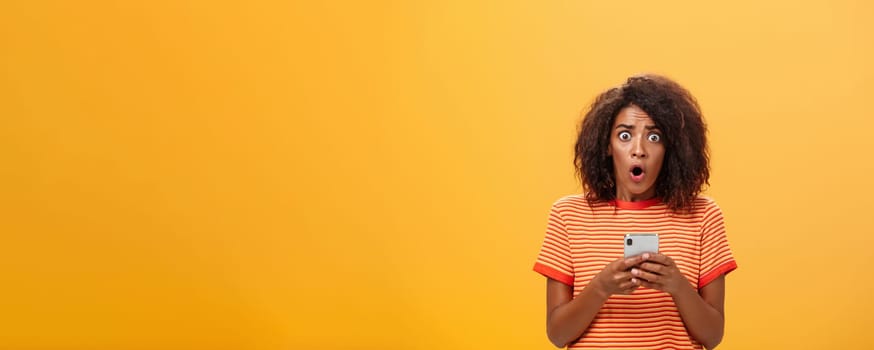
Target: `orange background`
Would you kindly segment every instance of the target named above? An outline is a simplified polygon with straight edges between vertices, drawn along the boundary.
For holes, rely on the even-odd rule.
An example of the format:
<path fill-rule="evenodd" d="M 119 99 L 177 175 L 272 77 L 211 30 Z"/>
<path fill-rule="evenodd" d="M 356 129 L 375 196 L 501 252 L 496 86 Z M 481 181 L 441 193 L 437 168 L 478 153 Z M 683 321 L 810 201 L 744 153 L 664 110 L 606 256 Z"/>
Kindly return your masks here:
<path fill-rule="evenodd" d="M 638 72 L 654 72 L 672 76 L 699 98 L 712 132 L 713 175 L 708 193 L 722 205 L 739 269 L 728 277 L 725 349 L 857 347 L 874 343 L 874 291 L 870 203 L 874 122 L 870 112 L 874 55 L 873 5 L 862 1 L 700 3 L 691 1 L 411 2 L 154 1 L 19 1 L 0 5 L 0 157 L 3 161 L 0 260 L 0 349 L 390 349 L 551 348 L 545 334 L 545 282 L 531 268 L 541 241 L 550 204 L 563 195 L 580 191 L 573 176 L 571 146 L 580 114 L 596 94 Z"/>

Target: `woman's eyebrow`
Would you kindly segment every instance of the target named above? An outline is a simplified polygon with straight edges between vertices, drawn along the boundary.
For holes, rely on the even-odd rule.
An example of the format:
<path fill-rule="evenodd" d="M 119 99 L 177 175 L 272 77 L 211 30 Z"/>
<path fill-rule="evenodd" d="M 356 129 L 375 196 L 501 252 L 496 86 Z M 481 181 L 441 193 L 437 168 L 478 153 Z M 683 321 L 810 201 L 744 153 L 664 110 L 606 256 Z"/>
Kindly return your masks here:
<path fill-rule="evenodd" d="M 634 129 L 634 126 L 632 125 L 622 124 L 618 124 L 615 129 L 625 128 L 626 129 Z M 645 129 L 649 130 L 660 129 L 655 125 L 649 125 L 645 126 Z"/>

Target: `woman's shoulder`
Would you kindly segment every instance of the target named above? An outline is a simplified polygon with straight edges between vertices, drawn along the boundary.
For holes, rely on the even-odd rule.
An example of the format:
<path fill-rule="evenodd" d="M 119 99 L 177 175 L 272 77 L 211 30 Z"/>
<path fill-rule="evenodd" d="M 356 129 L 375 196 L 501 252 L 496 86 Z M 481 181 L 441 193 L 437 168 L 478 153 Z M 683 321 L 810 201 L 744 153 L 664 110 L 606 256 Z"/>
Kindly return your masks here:
<path fill-rule="evenodd" d="M 694 199 L 692 206 L 692 211 L 696 212 L 705 213 L 709 213 L 717 211 L 721 211 L 719 206 L 714 199 L 708 196 L 700 195 Z"/>
<path fill-rule="evenodd" d="M 591 202 L 586 198 L 586 194 L 570 194 L 572 195 L 567 195 L 560 198 L 553 203 L 553 208 L 561 210 L 586 210 L 603 206 L 609 206 L 609 203 L 605 201 L 595 201 Z"/>

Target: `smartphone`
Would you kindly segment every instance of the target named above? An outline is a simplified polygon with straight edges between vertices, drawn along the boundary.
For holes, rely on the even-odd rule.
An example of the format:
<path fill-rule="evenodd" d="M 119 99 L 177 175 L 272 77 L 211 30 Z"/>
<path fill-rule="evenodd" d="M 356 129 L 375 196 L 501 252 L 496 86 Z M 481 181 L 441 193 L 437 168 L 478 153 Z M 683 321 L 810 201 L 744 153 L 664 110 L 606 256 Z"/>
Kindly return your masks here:
<path fill-rule="evenodd" d="M 624 241 L 624 257 L 626 258 L 638 255 L 647 252 L 654 253 L 658 253 L 659 242 L 659 238 L 658 234 L 650 233 L 636 233 L 634 234 L 626 234 Z"/>

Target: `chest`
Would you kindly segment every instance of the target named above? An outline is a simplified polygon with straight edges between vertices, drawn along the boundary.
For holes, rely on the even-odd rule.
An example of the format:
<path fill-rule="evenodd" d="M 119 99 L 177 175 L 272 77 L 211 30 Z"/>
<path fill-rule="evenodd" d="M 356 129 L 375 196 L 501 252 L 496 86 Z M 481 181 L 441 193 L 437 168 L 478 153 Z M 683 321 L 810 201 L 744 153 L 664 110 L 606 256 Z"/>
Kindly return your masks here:
<path fill-rule="evenodd" d="M 659 252 L 672 258 L 682 273 L 693 285 L 697 285 L 700 268 L 701 234 L 701 222 L 693 218 L 672 216 L 664 213 L 641 213 L 637 214 L 611 215 L 588 218 L 579 218 L 567 221 L 567 229 L 574 269 L 575 284 L 584 285 L 607 264 L 624 256 L 624 235 L 630 233 L 654 233 L 659 235 Z"/>

